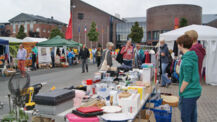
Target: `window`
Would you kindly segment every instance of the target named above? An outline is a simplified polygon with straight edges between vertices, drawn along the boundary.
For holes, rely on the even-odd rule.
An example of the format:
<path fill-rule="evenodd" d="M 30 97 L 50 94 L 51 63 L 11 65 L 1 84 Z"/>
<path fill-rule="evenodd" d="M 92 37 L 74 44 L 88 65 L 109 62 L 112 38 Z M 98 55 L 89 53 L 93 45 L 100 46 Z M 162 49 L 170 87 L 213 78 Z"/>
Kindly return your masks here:
<path fill-rule="evenodd" d="M 159 40 L 159 31 L 153 31 L 153 40 Z"/>
<path fill-rule="evenodd" d="M 28 25 L 27 21 L 24 26 L 24 32 L 27 33 L 27 23 Z"/>
<path fill-rule="evenodd" d="M 16 26 L 14 22 L 13 25 L 13 33 L 16 33 Z"/>
<path fill-rule="evenodd" d="M 33 31 L 33 27 L 34 23 L 32 21 L 30 24 L 30 31 Z"/>
<path fill-rule="evenodd" d="M 148 34 L 148 40 L 152 40 L 151 31 L 149 31 Z"/>
<path fill-rule="evenodd" d="M 36 30 L 36 32 L 40 32 L 40 28 L 38 27 Z"/>
<path fill-rule="evenodd" d="M 84 16 L 84 14 L 82 13 L 78 13 L 78 18 L 79 20 L 83 20 Z"/>

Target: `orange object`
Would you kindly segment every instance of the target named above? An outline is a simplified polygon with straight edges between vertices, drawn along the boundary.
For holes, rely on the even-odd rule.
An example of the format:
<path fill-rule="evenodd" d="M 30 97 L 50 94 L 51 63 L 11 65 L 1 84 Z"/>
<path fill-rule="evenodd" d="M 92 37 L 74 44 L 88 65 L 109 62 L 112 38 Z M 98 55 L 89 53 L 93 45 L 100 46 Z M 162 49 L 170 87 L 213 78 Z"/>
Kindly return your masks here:
<path fill-rule="evenodd" d="M 52 91 L 56 89 L 56 87 L 54 85 L 51 89 Z"/>

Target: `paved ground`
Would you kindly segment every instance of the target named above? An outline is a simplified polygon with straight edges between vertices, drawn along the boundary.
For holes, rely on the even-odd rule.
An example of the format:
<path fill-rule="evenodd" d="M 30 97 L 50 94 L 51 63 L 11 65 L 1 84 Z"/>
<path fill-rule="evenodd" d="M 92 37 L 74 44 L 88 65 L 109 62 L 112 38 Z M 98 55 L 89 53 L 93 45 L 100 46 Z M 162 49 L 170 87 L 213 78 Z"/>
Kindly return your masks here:
<path fill-rule="evenodd" d="M 90 65 L 89 68 L 89 72 L 87 73 L 81 73 L 81 66 L 79 65 L 74 65 L 74 66 L 67 68 L 62 68 L 46 69 L 42 69 L 35 71 L 33 71 L 29 72 L 29 73 L 31 77 L 31 84 L 33 84 L 43 82 L 47 82 L 47 85 L 44 86 L 40 92 L 47 91 L 53 87 L 54 86 L 58 89 L 68 87 L 73 85 L 77 86 L 80 85 L 82 80 L 85 80 L 89 78 L 92 78 L 97 69 L 95 65 Z M 2 114 L 8 113 L 9 109 L 8 108 L 8 99 L 7 94 L 9 93 L 8 88 L 8 82 L 9 78 L 4 78 L 0 77 L 0 102 L 2 102 L 5 104 L 3 109 L 0 109 L 0 119 Z"/>
<path fill-rule="evenodd" d="M 198 109 L 198 122 L 217 122 L 217 88 L 216 86 L 212 86 L 203 84 L 202 86 L 203 88 L 202 95 L 198 101 L 197 105 Z M 178 96 L 178 85 L 172 85 L 168 88 L 160 88 L 161 92 L 167 93 L 171 93 Z M 181 122 L 180 117 L 180 113 L 178 107 L 174 108 L 173 109 L 172 118 L 172 122 Z"/>
<path fill-rule="evenodd" d="M 41 69 L 37 71 L 31 72 L 29 72 L 31 77 L 31 82 L 32 84 L 36 83 L 45 82 L 49 83 L 45 86 L 44 86 L 41 92 L 49 90 L 53 85 L 57 88 L 62 88 L 67 87 L 73 85 L 80 85 L 80 81 L 93 77 L 94 74 L 97 70 L 96 66 L 92 65 L 89 66 L 89 73 L 87 73 L 81 74 L 81 70 L 80 65 L 76 65 L 68 68 L 58 68 L 47 70 L 49 69 Z M 217 87 L 207 85 L 203 85 L 203 93 L 201 97 L 198 102 L 198 122 L 217 122 Z M 8 78 L 4 78 L 0 77 L 0 101 L 2 101 L 5 105 L 4 109 L 0 109 L 0 119 L 2 114 L 8 113 L 8 101 L 7 97 L 6 97 L 9 92 L 8 89 Z M 161 92 L 171 93 L 178 96 L 178 86 L 176 85 L 172 85 L 168 88 L 160 88 Z M 180 113 L 178 109 L 179 108 L 173 108 L 172 122 L 181 122 L 180 117 Z"/>

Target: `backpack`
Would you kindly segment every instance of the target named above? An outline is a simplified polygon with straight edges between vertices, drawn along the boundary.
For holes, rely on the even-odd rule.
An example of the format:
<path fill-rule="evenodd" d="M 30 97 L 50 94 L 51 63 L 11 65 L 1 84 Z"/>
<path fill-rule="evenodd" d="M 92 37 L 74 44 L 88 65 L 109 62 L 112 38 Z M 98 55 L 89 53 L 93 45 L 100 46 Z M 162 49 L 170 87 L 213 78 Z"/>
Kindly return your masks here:
<path fill-rule="evenodd" d="M 119 52 L 116 58 L 117 62 L 119 62 L 121 65 L 123 62 L 123 56 L 120 52 L 122 51 L 119 51 Z"/>

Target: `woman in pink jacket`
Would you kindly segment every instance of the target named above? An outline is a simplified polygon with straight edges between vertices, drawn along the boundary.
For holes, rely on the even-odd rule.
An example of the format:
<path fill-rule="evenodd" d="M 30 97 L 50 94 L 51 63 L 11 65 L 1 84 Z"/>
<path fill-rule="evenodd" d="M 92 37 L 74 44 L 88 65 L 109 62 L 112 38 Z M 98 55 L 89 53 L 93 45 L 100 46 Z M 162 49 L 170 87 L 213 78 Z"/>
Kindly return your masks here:
<path fill-rule="evenodd" d="M 131 40 L 128 40 L 126 46 L 125 46 L 121 49 L 121 53 L 123 56 L 123 63 L 128 66 L 131 66 L 132 68 L 133 56 L 134 58 L 133 53 L 134 53 L 133 50 L 133 46 L 131 44 Z"/>

